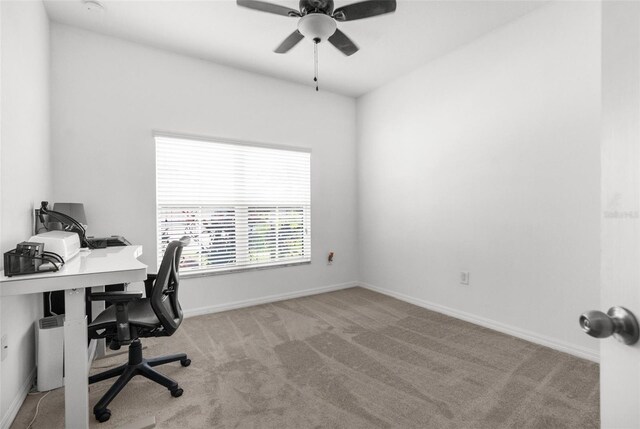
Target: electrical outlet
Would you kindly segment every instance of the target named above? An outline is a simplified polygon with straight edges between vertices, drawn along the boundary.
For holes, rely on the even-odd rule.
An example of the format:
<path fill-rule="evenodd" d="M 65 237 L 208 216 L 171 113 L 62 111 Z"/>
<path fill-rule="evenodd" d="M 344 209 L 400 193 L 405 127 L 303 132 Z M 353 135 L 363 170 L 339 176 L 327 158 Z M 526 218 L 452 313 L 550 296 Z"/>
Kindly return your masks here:
<path fill-rule="evenodd" d="M 469 285 L 469 272 L 463 271 L 461 272 L 460 273 L 460 284 L 463 285 Z"/>
<path fill-rule="evenodd" d="M 8 335 L 6 334 L 0 338 L 0 360 L 3 361 L 5 360 L 8 354 Z"/>

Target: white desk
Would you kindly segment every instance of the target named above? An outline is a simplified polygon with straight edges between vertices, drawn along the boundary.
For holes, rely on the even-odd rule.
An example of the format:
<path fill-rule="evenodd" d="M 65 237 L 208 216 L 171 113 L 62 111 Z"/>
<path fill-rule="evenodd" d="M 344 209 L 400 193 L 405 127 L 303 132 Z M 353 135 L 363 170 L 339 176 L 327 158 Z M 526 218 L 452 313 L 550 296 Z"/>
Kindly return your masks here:
<path fill-rule="evenodd" d="M 90 365 L 87 346 L 87 322 L 85 312 L 85 288 L 110 284 L 142 281 L 146 279 L 146 266 L 136 259 L 142 254 L 142 246 L 124 246 L 92 250 L 88 252 L 83 252 L 66 263 L 60 271 L 36 274 L 7 277 L 0 270 L 0 297 L 5 296 L 39 293 L 58 290 L 65 290 L 64 352 L 65 356 L 65 427 L 72 429 L 89 428 L 88 377 Z"/>

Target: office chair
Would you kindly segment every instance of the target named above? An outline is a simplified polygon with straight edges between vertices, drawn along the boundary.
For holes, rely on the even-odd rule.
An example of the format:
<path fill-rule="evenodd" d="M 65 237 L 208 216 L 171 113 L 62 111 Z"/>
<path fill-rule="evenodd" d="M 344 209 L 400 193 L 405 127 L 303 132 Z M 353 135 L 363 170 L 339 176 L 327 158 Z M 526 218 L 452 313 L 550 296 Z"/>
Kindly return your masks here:
<path fill-rule="evenodd" d="M 185 353 L 149 359 L 143 358 L 140 338 L 149 337 L 170 336 L 177 330 L 183 319 L 182 309 L 178 301 L 179 272 L 179 263 L 183 247 L 189 243 L 189 237 L 183 237 L 182 240 L 170 242 L 167 247 L 157 275 L 150 274 L 145 282 L 146 297 L 142 299 L 142 292 L 131 291 L 105 292 L 94 293 L 90 295 L 91 300 L 105 300 L 113 303 L 96 317 L 88 327 L 90 337 L 96 339 L 104 338 L 111 341 L 109 347 L 116 350 L 122 345 L 129 345 L 128 362 L 123 365 L 89 377 L 89 384 L 120 376 L 94 407 L 93 411 L 96 419 L 101 422 L 109 420 L 111 413 L 107 406 L 134 376 L 141 375 L 168 388 L 172 396 L 179 397 L 183 392 L 178 383 L 152 368 L 167 363 L 179 361 L 184 368 L 192 363 Z"/>

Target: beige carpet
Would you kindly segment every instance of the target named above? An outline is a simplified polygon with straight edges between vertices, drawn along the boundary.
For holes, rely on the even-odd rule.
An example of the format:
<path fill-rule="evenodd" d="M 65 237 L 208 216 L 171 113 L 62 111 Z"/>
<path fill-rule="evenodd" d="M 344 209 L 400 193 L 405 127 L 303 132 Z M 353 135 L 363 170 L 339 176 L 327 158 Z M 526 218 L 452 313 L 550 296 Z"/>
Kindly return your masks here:
<path fill-rule="evenodd" d="M 91 418 L 91 427 L 104 429 L 117 427 L 146 416 L 156 415 L 158 428 L 556 428 L 599 428 L 598 365 L 359 288 L 346 290 L 187 319 L 172 338 L 144 340 L 146 356 L 186 351 L 194 363 L 185 369 L 176 363 L 160 367 L 163 372 L 178 381 L 185 392 L 181 398 L 173 398 L 166 389 L 141 378 L 130 383 L 110 406 L 112 419 L 101 425 Z M 59 388 L 42 401 L 40 413 L 33 428 L 63 428 L 63 391 Z M 12 428 L 25 428 L 33 415 L 39 395 L 28 396 Z M 91 386 L 90 401 L 91 407 L 109 386 L 110 380 Z M 97 361 L 94 366 L 114 365 L 125 359 L 121 356 Z"/>

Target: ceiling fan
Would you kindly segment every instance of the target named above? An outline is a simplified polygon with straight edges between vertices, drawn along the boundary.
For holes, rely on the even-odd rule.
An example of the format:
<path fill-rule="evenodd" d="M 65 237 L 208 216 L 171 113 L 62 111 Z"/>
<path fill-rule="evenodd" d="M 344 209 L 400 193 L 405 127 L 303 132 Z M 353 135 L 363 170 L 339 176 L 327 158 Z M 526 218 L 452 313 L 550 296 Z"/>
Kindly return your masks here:
<path fill-rule="evenodd" d="M 289 17 L 299 18 L 298 29 L 289 35 L 274 51 L 278 53 L 286 53 L 305 37 L 310 38 L 316 44 L 326 40 L 347 56 L 354 54 L 359 48 L 342 31 L 337 28 L 337 21 L 342 22 L 357 20 L 394 12 L 396 8 L 396 0 L 367 0 L 334 9 L 334 0 L 299 0 L 299 11 L 283 6 L 257 0 L 237 0 L 237 5 L 248 8 Z"/>

